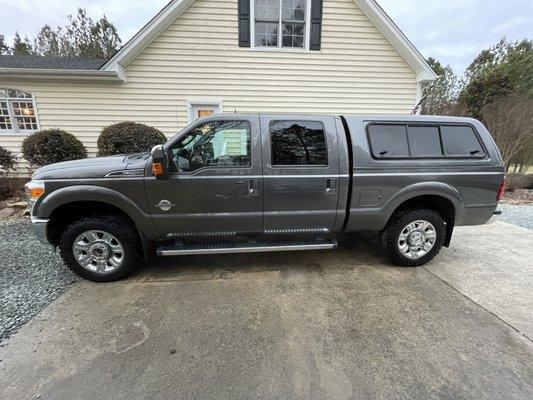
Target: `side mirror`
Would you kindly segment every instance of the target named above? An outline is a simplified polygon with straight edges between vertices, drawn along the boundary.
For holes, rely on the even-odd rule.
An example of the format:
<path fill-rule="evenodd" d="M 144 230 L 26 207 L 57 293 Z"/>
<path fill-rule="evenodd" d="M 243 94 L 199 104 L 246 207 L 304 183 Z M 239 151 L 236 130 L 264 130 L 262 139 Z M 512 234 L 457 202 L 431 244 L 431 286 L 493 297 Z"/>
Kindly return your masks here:
<path fill-rule="evenodd" d="M 157 145 L 152 148 L 151 152 L 152 160 L 152 172 L 155 177 L 159 180 L 165 180 L 169 178 L 169 159 L 167 154 L 163 145 Z"/>

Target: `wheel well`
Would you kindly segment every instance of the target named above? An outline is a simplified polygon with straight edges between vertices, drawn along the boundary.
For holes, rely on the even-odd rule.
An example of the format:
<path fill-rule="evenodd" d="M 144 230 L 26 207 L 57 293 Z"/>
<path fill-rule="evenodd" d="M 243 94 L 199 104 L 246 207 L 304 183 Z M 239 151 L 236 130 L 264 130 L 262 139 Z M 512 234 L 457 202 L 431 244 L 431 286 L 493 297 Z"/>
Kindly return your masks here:
<path fill-rule="evenodd" d="M 446 223 L 446 239 L 444 243 L 444 246 L 448 247 L 453 231 L 456 211 L 454 205 L 451 201 L 444 197 L 436 195 L 422 195 L 410 199 L 399 205 L 389 219 L 389 223 L 398 211 L 402 211 L 410 209 L 430 209 L 440 214 Z"/>
<path fill-rule="evenodd" d="M 107 203 L 92 201 L 81 201 L 64 204 L 55 209 L 51 214 L 47 234 L 49 241 L 54 245 L 58 245 L 62 233 L 71 223 L 80 218 L 96 214 L 101 215 L 118 215 L 133 226 L 135 226 L 134 221 L 123 211 L 117 207 Z"/>

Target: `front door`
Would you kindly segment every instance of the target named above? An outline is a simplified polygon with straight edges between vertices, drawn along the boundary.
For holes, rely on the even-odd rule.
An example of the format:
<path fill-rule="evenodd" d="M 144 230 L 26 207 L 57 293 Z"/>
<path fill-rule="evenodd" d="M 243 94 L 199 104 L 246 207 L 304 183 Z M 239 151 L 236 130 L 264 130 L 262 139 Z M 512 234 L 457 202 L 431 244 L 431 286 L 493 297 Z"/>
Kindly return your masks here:
<path fill-rule="evenodd" d="M 171 175 L 169 180 L 158 180 L 152 177 L 146 178 L 146 193 L 154 223 L 161 233 L 168 236 L 209 235 L 230 234 L 234 232 L 261 232 L 263 221 L 262 212 L 263 204 L 261 148 L 259 129 L 259 118 L 254 116 L 233 119 L 226 116 L 216 116 L 206 122 L 200 122 L 193 125 L 185 132 L 166 146 L 167 150 L 171 155 Z"/>
<path fill-rule="evenodd" d="M 284 232 L 324 232 L 332 230 L 336 222 L 339 178 L 338 146 L 335 122 L 333 117 L 310 116 L 297 118 L 284 116 L 261 116 L 261 129 L 264 166 L 264 231 L 273 233 Z"/>

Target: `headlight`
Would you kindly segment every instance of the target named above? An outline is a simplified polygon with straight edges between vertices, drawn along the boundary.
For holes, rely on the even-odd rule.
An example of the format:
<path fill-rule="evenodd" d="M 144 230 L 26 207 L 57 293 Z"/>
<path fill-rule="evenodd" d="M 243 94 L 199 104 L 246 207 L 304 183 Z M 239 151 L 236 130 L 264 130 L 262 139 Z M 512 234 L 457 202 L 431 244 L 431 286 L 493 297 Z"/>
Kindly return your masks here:
<path fill-rule="evenodd" d="M 44 181 L 34 181 L 32 180 L 25 185 L 25 189 L 30 209 L 31 210 L 36 201 L 45 193 L 45 185 Z"/>

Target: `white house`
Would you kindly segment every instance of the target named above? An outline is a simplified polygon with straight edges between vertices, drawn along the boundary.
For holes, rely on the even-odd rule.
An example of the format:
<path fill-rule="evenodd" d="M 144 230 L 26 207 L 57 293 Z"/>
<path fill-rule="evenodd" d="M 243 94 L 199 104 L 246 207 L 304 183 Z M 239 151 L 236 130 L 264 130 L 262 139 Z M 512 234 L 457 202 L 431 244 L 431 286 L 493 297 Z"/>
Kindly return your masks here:
<path fill-rule="evenodd" d="M 62 128 L 74 134 L 82 140 L 92 155 L 96 152 L 96 140 L 103 126 L 127 120 L 145 123 L 157 127 L 170 137 L 196 118 L 215 112 L 381 113 L 404 114 L 411 112 L 421 95 L 421 86 L 436 77 L 422 56 L 374 0 L 173 0 L 153 18 L 110 60 L 75 60 L 40 57 L 0 56 L 0 145 L 18 153 L 24 137 L 39 129 Z"/>

